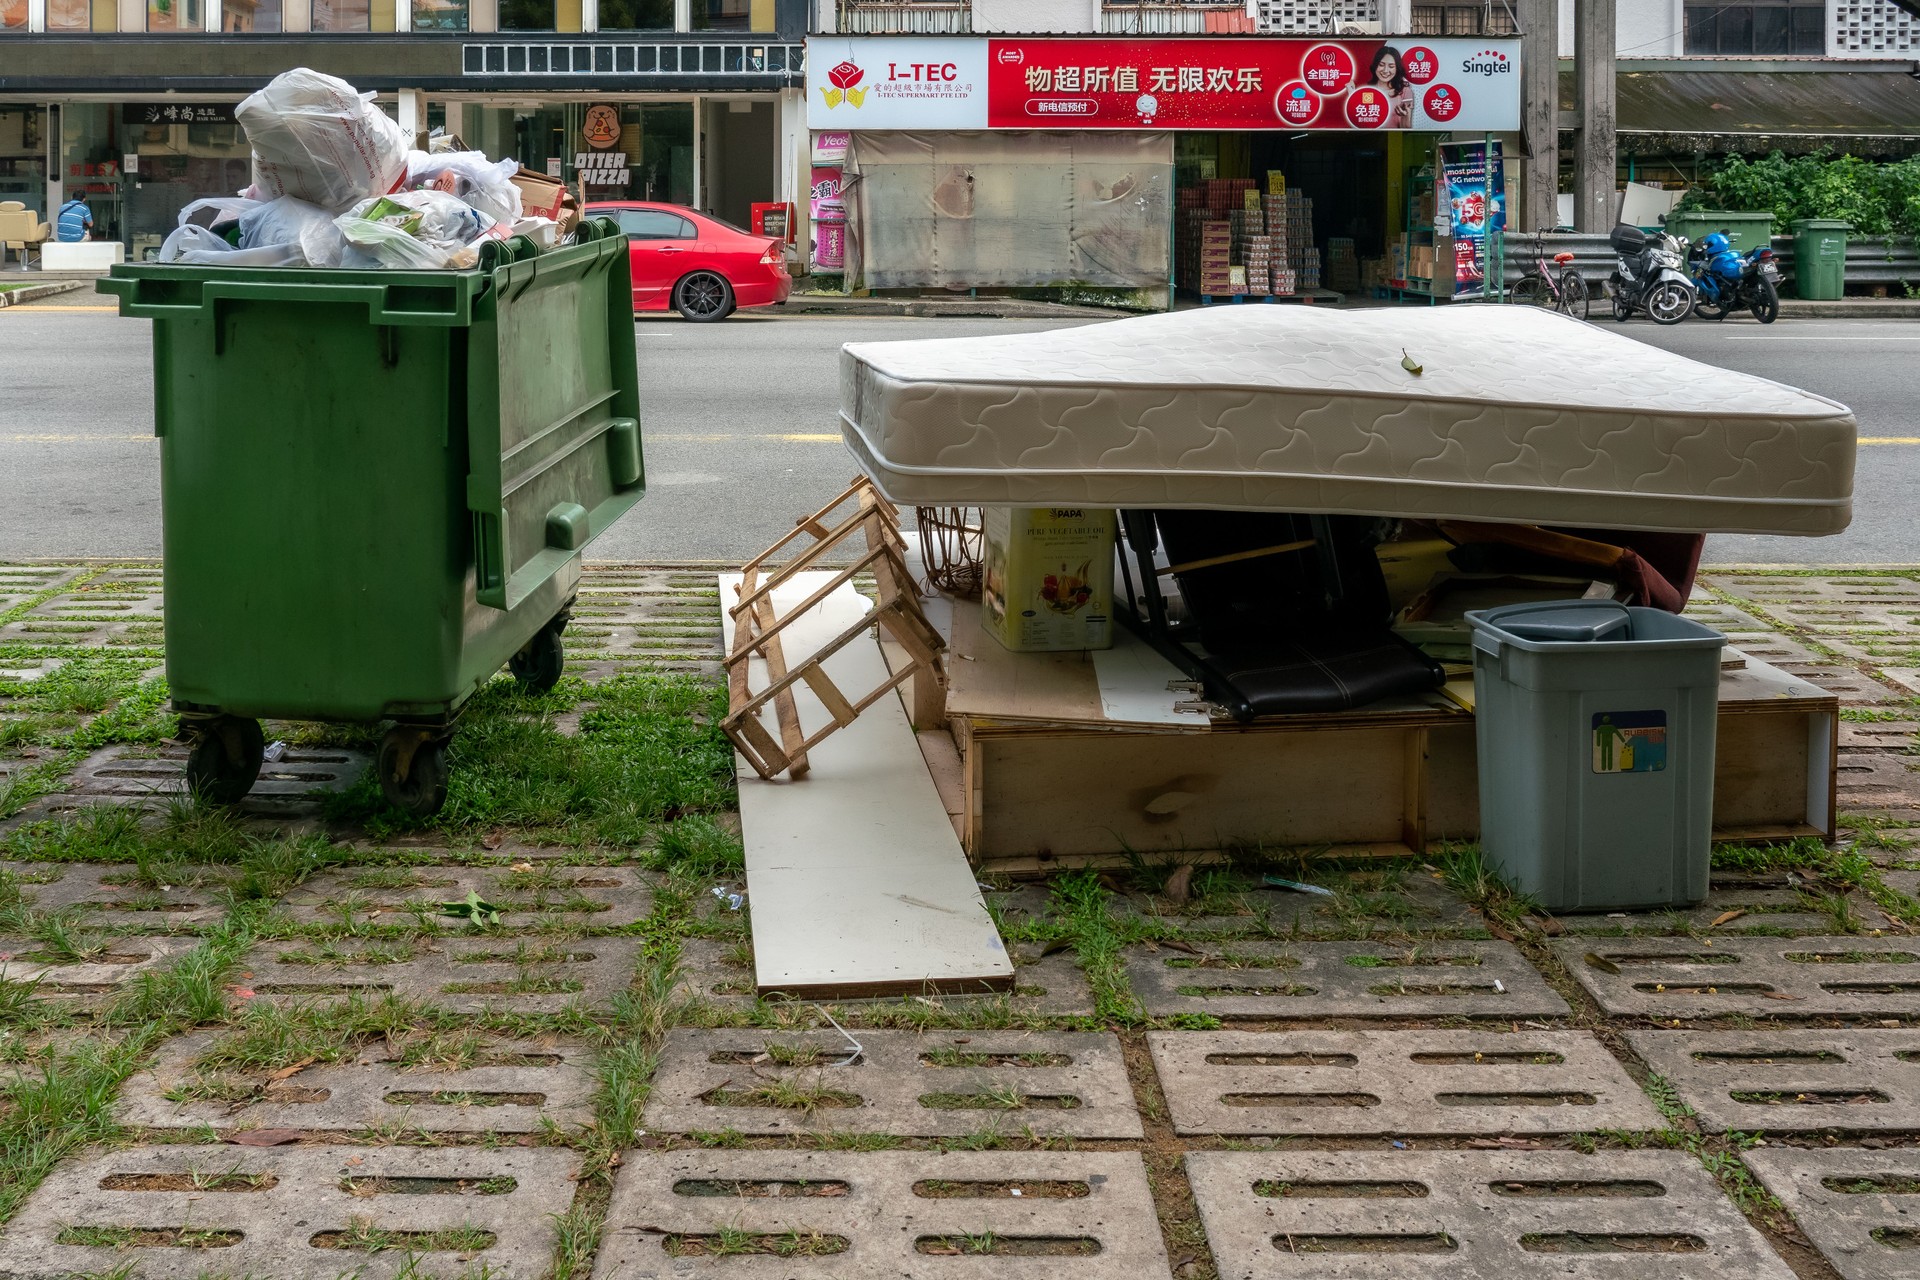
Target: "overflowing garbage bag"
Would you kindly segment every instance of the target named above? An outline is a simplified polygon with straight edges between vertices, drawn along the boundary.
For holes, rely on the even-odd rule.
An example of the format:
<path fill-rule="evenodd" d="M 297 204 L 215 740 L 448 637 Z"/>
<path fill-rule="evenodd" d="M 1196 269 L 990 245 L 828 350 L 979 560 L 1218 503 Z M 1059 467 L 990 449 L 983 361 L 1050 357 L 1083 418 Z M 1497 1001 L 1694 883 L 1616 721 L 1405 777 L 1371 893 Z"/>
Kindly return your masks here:
<path fill-rule="evenodd" d="M 437 137 L 429 151 L 416 150 L 402 128 L 348 82 L 307 68 L 288 70 L 241 103 L 235 112 L 252 149 L 252 186 L 234 196 L 210 196 L 187 205 L 158 253 L 161 263 L 258 267 L 326 267 L 455 270 L 475 266 L 484 241 L 524 234 L 545 249 L 562 242 L 561 225 L 551 217 L 525 217 L 521 184 L 529 177 L 514 160 L 496 160 Z"/>

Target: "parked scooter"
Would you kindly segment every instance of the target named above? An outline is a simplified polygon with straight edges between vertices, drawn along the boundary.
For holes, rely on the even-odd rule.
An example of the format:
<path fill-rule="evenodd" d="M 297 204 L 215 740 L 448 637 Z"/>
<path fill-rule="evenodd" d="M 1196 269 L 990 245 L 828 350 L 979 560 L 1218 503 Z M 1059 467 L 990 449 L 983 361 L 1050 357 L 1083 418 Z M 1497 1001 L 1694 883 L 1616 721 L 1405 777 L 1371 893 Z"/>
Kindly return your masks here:
<path fill-rule="evenodd" d="M 1771 247 L 1759 246 L 1742 255 L 1733 249 L 1726 230 L 1706 236 L 1687 253 L 1697 295 L 1693 313 L 1707 320 L 1722 320 L 1735 309 L 1746 308 L 1762 323 L 1772 323 L 1779 314 L 1778 282 L 1779 272 Z"/>
<path fill-rule="evenodd" d="M 1694 283 L 1681 269 L 1687 241 L 1666 231 L 1650 237 L 1638 228 L 1621 223 L 1610 234 L 1609 243 L 1618 256 L 1616 268 L 1608 282 L 1615 320 L 1624 322 L 1639 308 L 1657 323 L 1664 325 L 1680 324 L 1692 312 L 1696 298 Z"/>

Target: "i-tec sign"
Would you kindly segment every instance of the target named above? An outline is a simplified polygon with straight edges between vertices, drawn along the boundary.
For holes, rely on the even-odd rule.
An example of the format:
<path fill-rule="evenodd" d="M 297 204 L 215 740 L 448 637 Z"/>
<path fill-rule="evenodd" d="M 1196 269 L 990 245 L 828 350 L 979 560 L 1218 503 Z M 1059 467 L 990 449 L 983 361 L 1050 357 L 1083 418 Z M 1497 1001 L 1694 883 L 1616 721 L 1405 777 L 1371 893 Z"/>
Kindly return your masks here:
<path fill-rule="evenodd" d="M 1273 38 L 883 37 L 811 37 L 807 61 L 809 124 L 813 130 L 1125 129 L 1510 132 L 1520 128 L 1519 41 L 1403 38 L 1356 40 Z"/>
<path fill-rule="evenodd" d="M 987 128 L 987 41 L 973 38 L 903 37 L 828 37 L 811 37 L 808 42 L 808 126 L 814 130 L 963 130 Z"/>

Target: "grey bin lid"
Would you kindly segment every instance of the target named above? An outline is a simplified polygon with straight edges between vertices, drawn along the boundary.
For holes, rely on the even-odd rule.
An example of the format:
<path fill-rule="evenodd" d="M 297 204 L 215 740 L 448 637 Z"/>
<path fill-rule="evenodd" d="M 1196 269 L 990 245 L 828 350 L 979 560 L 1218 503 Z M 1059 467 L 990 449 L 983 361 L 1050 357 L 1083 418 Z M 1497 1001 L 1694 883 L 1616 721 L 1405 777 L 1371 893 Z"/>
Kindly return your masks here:
<path fill-rule="evenodd" d="M 1631 620 L 1625 609 L 1605 610 L 1551 606 L 1527 606 L 1535 612 L 1499 618 L 1498 624 L 1502 629 L 1521 638 L 1538 641 L 1567 642 L 1618 641 L 1631 639 Z"/>
<path fill-rule="evenodd" d="M 1479 624 L 1521 639 L 1539 642 L 1575 642 L 1624 641 L 1633 639 L 1631 616 L 1626 606 L 1611 601 L 1569 600 L 1516 604 L 1470 614 L 1470 618 Z"/>

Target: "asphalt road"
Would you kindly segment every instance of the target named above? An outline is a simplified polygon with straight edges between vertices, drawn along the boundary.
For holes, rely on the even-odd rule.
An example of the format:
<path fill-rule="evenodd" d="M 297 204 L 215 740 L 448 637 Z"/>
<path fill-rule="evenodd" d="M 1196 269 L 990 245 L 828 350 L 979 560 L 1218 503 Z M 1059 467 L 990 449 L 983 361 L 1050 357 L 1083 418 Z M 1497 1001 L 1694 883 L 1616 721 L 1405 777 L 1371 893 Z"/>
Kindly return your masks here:
<path fill-rule="evenodd" d="M 1031 331 L 1058 326 L 1057 322 L 740 315 L 718 326 L 693 326 L 671 319 L 644 319 L 638 332 L 649 493 L 639 507 L 592 546 L 596 559 L 739 562 L 751 557 L 845 485 L 856 470 L 837 433 L 837 349 L 847 341 Z M 119 318 L 97 296 L 82 292 L 0 311 L 0 559 L 160 554 L 157 445 L 151 435 L 149 325 Z M 1845 534 L 1825 539 L 1723 537 L 1710 540 L 1708 560 L 1720 563 L 1920 563 L 1920 525 L 1912 511 L 1920 486 L 1920 412 L 1916 412 L 1914 369 L 1920 368 L 1920 321 L 1782 321 L 1771 327 L 1733 320 L 1663 329 L 1635 320 L 1621 331 L 1697 359 L 1786 381 L 1852 405 L 1865 440 L 1860 451 L 1854 524 Z"/>

